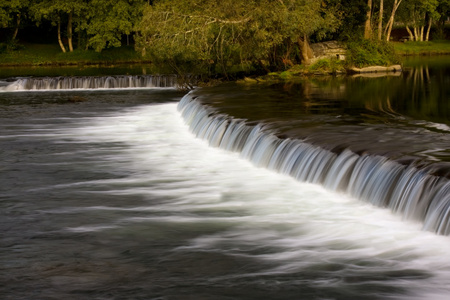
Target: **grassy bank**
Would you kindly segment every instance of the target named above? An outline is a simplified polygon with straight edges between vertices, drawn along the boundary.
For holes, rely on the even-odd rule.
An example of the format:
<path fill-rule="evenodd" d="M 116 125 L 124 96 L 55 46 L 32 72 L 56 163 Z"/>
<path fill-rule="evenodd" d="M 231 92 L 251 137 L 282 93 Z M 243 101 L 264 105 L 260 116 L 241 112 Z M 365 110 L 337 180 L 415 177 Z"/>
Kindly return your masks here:
<path fill-rule="evenodd" d="M 396 52 L 399 55 L 407 56 L 408 55 L 437 55 L 450 54 L 450 41 L 443 40 L 441 41 L 417 42 L 393 42 L 393 45 Z"/>
<path fill-rule="evenodd" d="M 88 51 L 76 50 L 72 52 L 63 53 L 58 45 L 50 44 L 26 44 L 18 46 L 18 49 L 14 51 L 6 51 L 0 54 L 0 65 L 7 66 L 25 66 L 54 65 L 105 64 L 136 63 L 145 62 L 132 46 L 125 46 L 118 48 L 113 48 L 104 50 L 100 53 L 90 50 Z"/>
<path fill-rule="evenodd" d="M 104 65 L 140 63 L 148 63 L 134 50 L 133 46 L 125 46 L 117 48 L 106 49 L 99 53 L 92 50 L 87 51 L 79 50 L 72 52 L 63 53 L 57 44 L 24 44 L 18 46 L 17 50 L 13 51 L 0 51 L 0 66 L 48 66 L 93 65 Z M 450 41 L 443 41 L 417 42 L 393 42 L 389 44 L 394 48 L 396 53 L 403 56 L 422 55 L 433 55 L 450 54 Z M 357 50 L 355 54 L 349 53 L 348 57 L 353 65 L 385 65 L 387 64 L 379 60 L 372 46 L 360 50 L 361 43 L 355 43 L 356 47 L 351 48 Z M 323 61 L 309 69 L 301 68 L 301 70 L 294 69 L 289 71 L 297 75 L 296 73 L 330 73 L 341 72 L 346 67 L 339 62 L 337 63 L 333 61 Z M 290 77 L 291 74 L 285 73 L 281 77 Z M 362 63 L 358 61 L 362 59 Z"/>

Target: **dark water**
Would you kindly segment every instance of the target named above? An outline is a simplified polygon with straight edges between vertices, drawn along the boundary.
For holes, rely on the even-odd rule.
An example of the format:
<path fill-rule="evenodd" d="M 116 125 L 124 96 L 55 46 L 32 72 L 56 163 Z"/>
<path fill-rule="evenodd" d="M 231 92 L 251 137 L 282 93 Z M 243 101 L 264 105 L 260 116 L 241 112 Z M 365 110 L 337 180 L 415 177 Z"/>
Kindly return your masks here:
<path fill-rule="evenodd" d="M 177 104 L 184 94 L 173 89 L 44 91 L 0 93 L 0 235 L 0 295 L 2 299 L 447 299 L 450 294 L 449 238 L 424 230 L 420 222 L 402 220 L 401 216 L 346 195 L 326 190 L 320 185 L 299 182 L 287 176 L 255 166 L 235 153 L 214 148 L 191 134 L 177 109 Z M 330 149 L 343 143 L 356 151 L 364 145 L 366 150 L 398 160 L 406 156 L 427 166 L 446 165 L 448 110 L 446 85 L 430 92 L 441 73 L 429 67 L 430 81 L 426 84 L 419 81 L 415 92 L 401 88 L 386 90 L 386 86 L 409 86 L 416 76 L 415 69 L 398 78 L 321 80 L 292 86 L 266 86 L 259 92 L 252 88 L 233 85 L 198 92 L 202 99 L 230 115 L 250 120 L 247 124 L 267 124 L 266 128 L 280 136 L 308 137 L 316 144 Z M 385 148 L 378 145 L 391 129 L 391 142 L 403 137 L 402 143 L 391 143 Z M 415 95 L 422 95 L 415 103 L 407 99 Z M 402 145 L 409 138 L 411 149 Z M 364 128 L 368 133 L 355 137 Z M 370 85 L 379 85 L 380 89 L 370 89 Z M 428 104 L 409 105 L 429 100 Z M 429 149 L 431 154 L 425 155 L 422 149 Z M 397 97 L 403 93 L 409 96 L 404 99 Z M 367 142 L 358 141 L 367 135 Z"/>
<path fill-rule="evenodd" d="M 381 154 L 394 158 L 410 155 L 427 162 L 432 161 L 450 162 L 450 153 L 448 147 L 450 140 L 450 71 L 446 69 L 434 69 L 423 67 L 407 68 L 402 76 L 386 76 L 378 78 L 364 77 L 350 77 L 320 78 L 285 84 L 262 84 L 256 85 L 230 84 L 217 88 L 203 89 L 193 94 L 198 100 L 231 116 L 248 120 L 252 123 L 264 123 L 265 127 L 279 136 L 306 139 L 311 143 L 327 148 L 349 148 L 356 152 L 364 151 Z"/>

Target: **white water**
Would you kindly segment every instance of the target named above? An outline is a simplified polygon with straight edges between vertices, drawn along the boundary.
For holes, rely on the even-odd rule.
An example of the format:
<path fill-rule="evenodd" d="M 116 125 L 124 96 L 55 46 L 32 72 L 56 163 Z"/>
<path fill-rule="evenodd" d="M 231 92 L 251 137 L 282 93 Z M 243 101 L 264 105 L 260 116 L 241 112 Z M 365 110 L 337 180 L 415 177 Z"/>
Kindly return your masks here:
<path fill-rule="evenodd" d="M 194 100 L 189 93 L 180 101 L 179 108 L 186 122 L 197 137 L 204 139 L 212 146 L 240 153 L 243 158 L 247 159 L 257 166 L 267 168 L 290 176 L 300 181 L 321 184 L 328 189 L 337 192 L 344 192 L 353 197 L 381 207 L 388 207 L 393 211 L 400 214 L 407 220 L 424 221 L 423 229 L 446 235 L 450 234 L 450 183 L 447 179 L 427 174 L 426 171 L 417 169 L 411 166 L 404 166 L 381 156 L 367 155 L 358 155 L 348 150 L 337 154 L 299 140 L 281 139 L 263 130 L 260 125 L 254 126 L 246 125 L 244 121 L 234 120 L 230 117 L 222 115 L 217 115 L 209 108 Z"/>
<path fill-rule="evenodd" d="M 450 262 L 448 258 L 450 243 L 449 238 L 422 231 L 420 224 L 405 222 L 385 209 L 381 209 L 340 194 L 327 191 L 318 185 L 299 182 L 290 177 L 257 167 L 233 153 L 208 146 L 206 142 L 193 138 L 176 110 L 176 103 L 163 105 L 142 106 L 106 116 L 83 119 L 69 128 L 59 129 L 53 139 L 74 143 L 115 144 L 114 148 L 92 148 L 91 154 L 109 153 L 98 165 L 118 170 L 127 170 L 130 174 L 128 178 L 74 183 L 80 186 L 110 186 L 108 190 L 95 192 L 110 195 L 139 195 L 148 199 L 161 198 L 166 199 L 157 205 L 122 208 L 107 205 L 84 207 L 83 211 L 112 212 L 133 211 L 145 213 L 149 216 L 122 217 L 110 223 L 86 225 L 64 228 L 70 232 L 104 232 L 125 227 L 135 223 L 151 224 L 158 222 L 174 228 L 218 227 L 222 230 L 194 238 L 184 246 L 172 250 L 175 252 L 221 253 L 267 263 L 273 266 L 259 273 L 247 272 L 243 266 L 241 273 L 204 279 L 211 284 L 238 279 L 246 280 L 253 277 L 308 273 L 315 268 L 330 268 L 322 279 L 305 280 L 295 284 L 314 286 L 318 291 L 331 286 L 350 290 L 362 282 L 367 284 L 378 283 L 386 288 L 399 287 L 409 291 L 403 299 L 447 299 L 450 294 Z M 68 207 L 54 208 L 53 213 L 75 213 L 77 209 Z M 379 299 L 399 298 L 380 287 Z M 405 272 L 404 278 L 382 278 L 391 272 Z M 411 270 L 426 274 L 423 279 L 407 275 Z M 332 265 L 341 265 L 341 269 L 333 272 Z M 345 280 L 350 276 L 357 281 Z"/>
<path fill-rule="evenodd" d="M 131 75 L 123 76 L 113 76 L 95 77 L 91 76 L 85 77 L 53 77 L 31 78 L 20 78 L 15 81 L 9 83 L 3 82 L 0 83 L 0 92 L 27 91 L 46 91 L 85 90 L 132 89 L 141 89 L 158 88 L 177 87 L 177 76 L 158 76 L 146 75 L 134 76 Z"/>
<path fill-rule="evenodd" d="M 46 105 L 42 111 L 30 110 L 16 118 L 3 118 L 0 140 L 5 147 L 3 171 L 8 181 L 2 188 L 2 224 L 6 238 L 0 256 L 6 271 L 0 278 L 0 295 L 9 298 L 107 299 L 113 298 L 176 299 L 189 295 L 191 299 L 430 299 L 448 299 L 450 292 L 449 238 L 422 230 L 423 223 L 402 220 L 400 216 L 355 198 L 339 182 L 351 162 L 359 161 L 358 170 L 365 173 L 364 161 L 396 171 L 380 157 L 372 161 L 345 151 L 339 156 L 305 144 L 305 170 L 329 170 L 319 156 L 335 160 L 334 176 L 323 177 L 320 172 L 300 172 L 293 177 L 268 170 L 290 170 L 300 162 L 272 158 L 290 157 L 301 149 L 236 120 L 223 116 L 208 120 L 208 112 L 197 110 L 186 121 L 198 120 L 195 129 L 210 141 L 196 139 L 189 131 L 175 104 L 157 104 L 128 108 L 112 103 L 108 108 L 88 102 L 78 105 Z M 386 192 L 376 188 L 379 183 L 368 181 L 372 194 Z M 406 184 L 411 196 L 420 185 Z M 303 176 L 302 181 L 319 182 L 324 186 L 295 180 Z M 359 177 L 350 177 L 356 188 Z M 234 260 L 240 264 L 228 267 Z M 100 93 L 97 97 L 112 97 Z M 360 190 L 358 196 L 369 191 Z"/>

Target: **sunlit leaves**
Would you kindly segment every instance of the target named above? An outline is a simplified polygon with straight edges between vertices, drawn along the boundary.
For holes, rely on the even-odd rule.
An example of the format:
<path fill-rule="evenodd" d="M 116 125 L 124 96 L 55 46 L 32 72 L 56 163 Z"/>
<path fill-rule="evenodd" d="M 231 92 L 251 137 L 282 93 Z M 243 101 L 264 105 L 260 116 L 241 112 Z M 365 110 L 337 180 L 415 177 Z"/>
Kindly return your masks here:
<path fill-rule="evenodd" d="M 85 27 L 86 31 L 90 38 L 88 44 L 93 47 L 96 51 L 100 51 L 105 48 L 110 47 L 116 47 L 121 45 L 121 38 L 122 34 L 130 34 L 134 27 L 135 23 L 139 20 L 142 9 L 142 1 L 136 0 L 92 0 L 89 4 L 89 9 L 87 13 L 87 19 L 89 20 Z"/>
<path fill-rule="evenodd" d="M 4 28 L 9 27 L 11 26 L 14 19 L 16 19 L 19 14 L 28 7 L 30 1 L 26 0 L 2 0 L 0 4 L 0 28 Z"/>
<path fill-rule="evenodd" d="M 167 0 L 157 2 L 145 10 L 143 19 L 137 28 L 139 33 L 137 47 L 144 55 L 148 55 L 154 60 L 178 62 L 195 61 L 209 65 L 213 68 L 219 67 L 225 72 L 228 65 L 239 64 L 245 65 L 256 64 L 275 64 L 276 51 L 281 55 L 295 55 L 294 46 L 298 48 L 298 41 L 314 33 L 320 38 L 326 32 L 335 30 L 339 22 L 339 15 L 333 7 L 327 7 L 322 0 L 305 1 L 301 0 L 254 0 L 244 1 L 228 0 L 204 1 L 200 0 L 184 1 Z"/>

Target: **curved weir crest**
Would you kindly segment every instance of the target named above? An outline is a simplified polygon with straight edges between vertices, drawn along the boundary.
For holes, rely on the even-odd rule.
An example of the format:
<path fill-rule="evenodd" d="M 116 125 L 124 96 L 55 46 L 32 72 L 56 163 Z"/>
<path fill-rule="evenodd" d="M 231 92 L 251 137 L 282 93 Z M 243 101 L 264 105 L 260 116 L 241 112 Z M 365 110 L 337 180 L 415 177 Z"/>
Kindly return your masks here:
<path fill-rule="evenodd" d="M 178 87 L 178 78 L 175 76 L 166 75 L 162 76 L 144 75 L 128 75 L 124 76 L 105 76 L 95 77 L 91 76 L 79 77 L 53 77 L 31 78 L 18 78 L 17 80 L 0 87 L 0 91 L 6 92 L 17 91 L 36 91 L 43 90 L 47 91 L 56 90 L 65 90 L 84 89 L 88 90 L 101 89 L 128 89 L 151 88 L 171 88 Z"/>
<path fill-rule="evenodd" d="M 197 137 L 208 141 L 211 146 L 240 153 L 241 157 L 249 160 L 256 166 L 270 169 L 290 176 L 300 181 L 323 185 L 327 189 L 338 192 L 343 192 L 351 196 L 379 207 L 389 208 L 396 213 L 402 215 L 404 219 L 422 222 L 424 230 L 432 231 L 438 234 L 445 235 L 450 235 L 450 181 L 446 178 L 430 175 L 426 171 L 392 161 L 382 156 L 365 154 L 359 155 L 347 149 L 338 154 L 296 139 L 282 139 L 267 131 L 259 124 L 254 126 L 247 124 L 245 120 L 234 119 L 226 115 L 216 113 L 213 109 L 199 102 L 189 93 L 183 97 L 178 105 L 178 109 L 190 129 Z"/>

